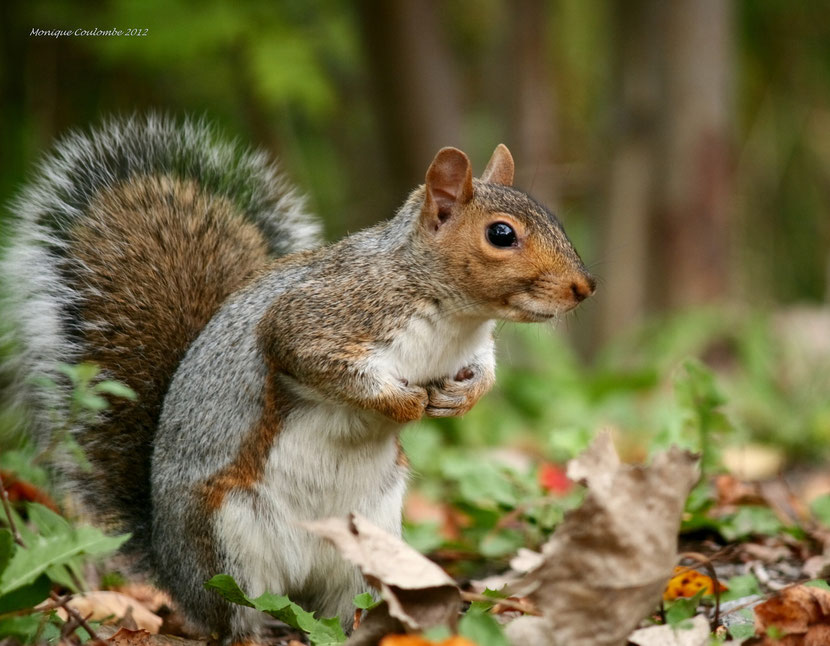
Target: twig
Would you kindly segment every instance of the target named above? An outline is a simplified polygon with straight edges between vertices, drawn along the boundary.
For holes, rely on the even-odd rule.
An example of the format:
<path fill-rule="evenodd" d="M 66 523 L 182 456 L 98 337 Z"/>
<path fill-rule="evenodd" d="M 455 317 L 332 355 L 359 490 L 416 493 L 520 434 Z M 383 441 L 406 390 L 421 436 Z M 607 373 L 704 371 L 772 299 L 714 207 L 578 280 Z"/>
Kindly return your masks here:
<path fill-rule="evenodd" d="M 11 508 L 9 501 L 8 494 L 3 484 L 2 478 L 0 475 L 0 496 L 2 499 L 3 508 L 7 518 L 10 530 L 16 543 L 22 547 L 27 547 L 14 521 Z"/>
<path fill-rule="evenodd" d="M 56 605 L 62 607 L 74 623 L 84 628 L 91 638 L 87 643 L 100 646 L 106 646 L 106 642 L 100 638 L 88 623 L 86 618 L 82 617 L 76 609 L 67 604 L 72 595 L 61 597 L 52 590 L 50 597 Z"/>
<path fill-rule="evenodd" d="M 537 609 L 526 603 L 519 601 L 505 598 L 505 599 L 491 597 L 481 594 L 465 591 L 461 591 L 461 596 L 462 600 L 470 602 L 482 602 L 493 603 L 494 605 L 499 604 L 507 608 L 531 615 L 538 616 L 542 615 Z"/>
<path fill-rule="evenodd" d="M 713 591 L 715 598 L 715 609 L 713 619 L 710 625 L 713 632 L 720 623 L 720 583 L 711 558 L 696 552 L 684 552 L 679 555 L 682 558 L 688 558 L 696 561 L 706 569 L 713 582 Z M 693 569 L 688 567 L 687 571 Z"/>

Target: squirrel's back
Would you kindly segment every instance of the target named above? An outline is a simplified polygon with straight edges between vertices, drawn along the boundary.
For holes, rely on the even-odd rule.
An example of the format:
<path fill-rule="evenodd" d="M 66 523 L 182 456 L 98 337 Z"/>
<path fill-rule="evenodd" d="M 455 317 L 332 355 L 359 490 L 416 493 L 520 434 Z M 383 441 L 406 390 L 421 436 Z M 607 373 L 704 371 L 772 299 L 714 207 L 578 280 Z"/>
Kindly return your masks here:
<path fill-rule="evenodd" d="M 230 293 L 238 289 L 272 257 L 318 245 L 320 228 L 265 156 L 221 140 L 206 123 L 150 117 L 111 121 L 87 134 L 74 133 L 59 143 L 12 206 L 13 226 L 1 265 L 7 302 L 21 348 L 16 363 L 20 393 L 31 411 L 33 432 L 43 444 L 68 429 L 85 451 L 91 469 L 72 469 L 71 477 L 87 507 L 98 519 L 134 534 L 129 549 L 140 557 L 148 554 L 151 508 L 149 469 L 153 436 L 167 387 L 185 351 Z M 104 377 L 124 382 L 136 392 L 138 400 L 113 399 L 111 408 L 94 423 L 78 423 L 67 405 L 70 386 L 58 370 L 59 363 L 87 362 L 98 364 Z M 46 376 L 60 385 L 57 390 L 32 387 L 32 378 Z"/>

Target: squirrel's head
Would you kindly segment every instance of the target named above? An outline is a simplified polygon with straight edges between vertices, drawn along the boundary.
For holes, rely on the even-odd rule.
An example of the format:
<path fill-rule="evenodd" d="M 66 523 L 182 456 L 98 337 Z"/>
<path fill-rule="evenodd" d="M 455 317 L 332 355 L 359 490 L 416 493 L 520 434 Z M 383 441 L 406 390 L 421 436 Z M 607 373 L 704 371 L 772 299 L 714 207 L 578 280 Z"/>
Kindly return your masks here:
<path fill-rule="evenodd" d="M 470 161 L 463 151 L 450 147 L 439 150 L 428 170 L 418 224 L 419 235 L 424 237 L 447 269 L 456 290 L 470 300 L 470 309 L 490 317 L 526 322 L 547 320 L 573 308 L 595 291 L 595 282 L 567 237 L 561 224 L 551 212 L 528 195 L 512 187 L 514 162 L 508 149 L 501 143 L 495 150 L 480 179 L 473 179 Z"/>

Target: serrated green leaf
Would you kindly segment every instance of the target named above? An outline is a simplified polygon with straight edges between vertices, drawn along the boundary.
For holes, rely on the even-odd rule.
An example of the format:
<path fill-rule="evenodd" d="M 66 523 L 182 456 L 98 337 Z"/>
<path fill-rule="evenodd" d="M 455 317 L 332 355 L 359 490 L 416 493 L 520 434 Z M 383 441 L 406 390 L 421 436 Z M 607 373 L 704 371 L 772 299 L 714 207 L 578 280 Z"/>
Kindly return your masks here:
<path fill-rule="evenodd" d="M 372 594 L 367 592 L 355 596 L 353 600 L 355 607 L 364 610 L 368 610 L 380 604 L 380 602 L 375 600 Z"/>
<path fill-rule="evenodd" d="M 18 549 L 0 578 L 0 595 L 4 595 L 18 588 L 31 583 L 52 566 L 61 565 L 79 554 L 96 555 L 113 552 L 128 539 L 128 535 L 111 537 L 104 534 L 98 529 L 88 526 L 82 526 L 67 533 L 48 537 L 35 536 L 31 542 L 27 543 L 27 547 Z"/>
<path fill-rule="evenodd" d="M 36 525 L 41 535 L 45 536 L 63 533 L 71 532 L 71 525 L 65 518 L 46 507 L 38 503 L 27 503 L 26 510 L 30 521 Z"/>
<path fill-rule="evenodd" d="M 254 607 L 253 603 L 244 593 L 232 577 L 226 574 L 219 574 L 214 576 L 203 584 L 205 588 L 215 590 L 224 598 L 232 603 L 248 607 Z"/>
<path fill-rule="evenodd" d="M 337 618 L 316 619 L 313 613 L 307 611 L 291 601 L 287 596 L 267 592 L 253 599 L 249 598 L 230 575 L 220 574 L 213 577 L 204 584 L 206 588 L 215 590 L 228 601 L 264 612 L 292 627 L 306 632 L 314 646 L 331 646 L 345 642 L 346 637 Z"/>

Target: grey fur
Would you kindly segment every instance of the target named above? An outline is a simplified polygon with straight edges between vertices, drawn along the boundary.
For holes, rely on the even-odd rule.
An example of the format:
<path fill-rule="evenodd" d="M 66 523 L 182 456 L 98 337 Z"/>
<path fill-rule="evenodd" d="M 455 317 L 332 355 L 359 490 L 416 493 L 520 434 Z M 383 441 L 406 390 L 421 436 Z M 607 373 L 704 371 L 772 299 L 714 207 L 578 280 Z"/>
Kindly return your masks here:
<path fill-rule="evenodd" d="M 31 433 L 43 447 L 49 443 L 58 428 L 80 433 L 82 428 L 68 428 L 69 385 L 57 369 L 59 362 L 76 363 L 85 353 L 81 333 L 101 324 L 97 321 L 81 320 L 78 312 L 90 287 L 84 285 L 85 268 L 67 253 L 71 229 L 95 215 L 91 205 L 102 192 L 137 177 L 162 176 L 195 181 L 207 192 L 227 199 L 262 232 L 273 257 L 317 246 L 322 242 L 320 224 L 306 212 L 305 201 L 291 188 L 265 154 L 222 139 L 206 121 L 151 115 L 109 120 L 90 132 L 73 132 L 62 138 L 41 162 L 32 178 L 10 205 L 10 233 L 0 256 L 0 295 L 17 351 L 1 369 L 14 377 L 8 399 L 23 406 L 29 414 Z M 58 384 L 57 390 L 35 386 L 34 378 L 46 377 Z M 138 527 L 125 527 L 139 535 Z M 101 500 L 102 510 L 111 501 Z"/>

